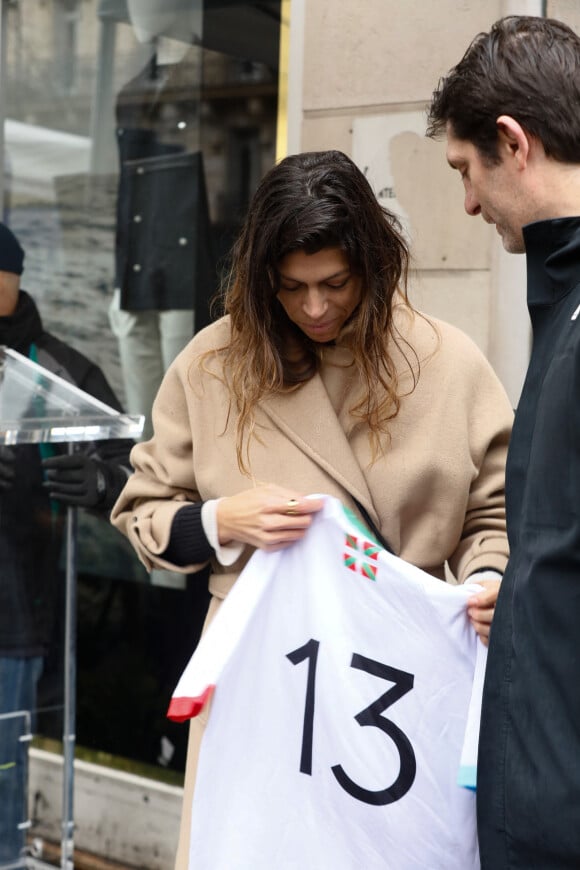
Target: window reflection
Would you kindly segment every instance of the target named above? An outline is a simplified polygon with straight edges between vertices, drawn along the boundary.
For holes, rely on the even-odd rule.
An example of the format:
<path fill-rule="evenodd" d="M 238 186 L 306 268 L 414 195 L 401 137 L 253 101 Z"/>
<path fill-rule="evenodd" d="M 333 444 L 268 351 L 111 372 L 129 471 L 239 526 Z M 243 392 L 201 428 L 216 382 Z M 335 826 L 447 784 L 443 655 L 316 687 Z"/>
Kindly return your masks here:
<path fill-rule="evenodd" d="M 6 25 L 1 98 L 4 106 L 4 161 L 0 160 L 0 213 L 27 250 L 23 285 L 35 297 L 46 328 L 82 351 L 102 369 L 126 411 L 150 415 L 152 399 L 167 366 L 195 332 L 211 320 L 210 301 L 217 288 L 227 254 L 256 185 L 275 158 L 280 20 L 280 0 L 42 0 L 0 0 Z M 188 729 L 164 719 L 170 694 L 199 634 L 207 601 L 203 577 L 183 578 L 160 572 L 149 578 L 127 544 L 107 523 L 79 512 L 79 608 L 77 745 L 92 758 L 105 752 L 109 761 L 180 784 Z M 62 736 L 62 635 L 58 629 L 41 679 L 36 720 L 45 747 L 52 751 Z M 52 798 L 42 791 L 35 799 L 36 821 L 31 830 L 49 841 L 54 832 L 46 819 L 58 816 L 59 790 Z"/>
<path fill-rule="evenodd" d="M 119 170 L 116 217 L 114 297 L 110 309 L 110 323 L 118 342 L 127 408 L 150 409 L 164 371 L 193 334 L 196 302 L 215 292 L 216 270 L 213 256 L 200 134 L 199 96 L 201 80 L 201 49 L 198 44 L 201 36 L 201 9 L 171 2 L 162 6 L 153 0 L 127 0 L 128 17 L 138 42 L 147 47 L 150 55 L 138 72 L 122 85 L 115 96 L 115 120 Z M 148 424 L 145 437 L 152 433 Z M 176 40 L 173 33 L 184 35 Z"/>

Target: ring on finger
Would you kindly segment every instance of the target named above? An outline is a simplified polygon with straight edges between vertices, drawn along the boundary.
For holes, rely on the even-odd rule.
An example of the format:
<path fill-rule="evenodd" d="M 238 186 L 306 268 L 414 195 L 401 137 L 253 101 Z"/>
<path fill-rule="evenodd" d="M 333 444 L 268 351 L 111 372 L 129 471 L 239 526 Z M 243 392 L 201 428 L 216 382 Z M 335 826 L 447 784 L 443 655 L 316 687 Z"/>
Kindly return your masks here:
<path fill-rule="evenodd" d="M 298 513 L 297 508 L 299 503 L 297 499 L 291 498 L 286 504 L 286 509 L 285 511 L 286 515 L 295 515 Z"/>

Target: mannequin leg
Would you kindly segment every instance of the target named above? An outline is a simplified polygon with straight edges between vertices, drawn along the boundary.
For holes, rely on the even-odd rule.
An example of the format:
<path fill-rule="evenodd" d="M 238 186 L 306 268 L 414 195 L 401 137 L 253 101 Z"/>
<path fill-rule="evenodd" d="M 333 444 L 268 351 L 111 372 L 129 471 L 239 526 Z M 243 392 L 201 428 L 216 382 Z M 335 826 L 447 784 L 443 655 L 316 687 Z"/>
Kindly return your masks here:
<path fill-rule="evenodd" d="M 151 408 L 165 370 L 163 363 L 159 329 L 158 311 L 125 311 L 120 309 L 120 294 L 116 290 L 109 311 L 109 318 L 112 330 L 118 340 L 120 358 L 126 395 L 125 402 L 127 411 L 132 414 L 145 414 L 146 418 L 143 434 L 143 440 L 150 438 L 152 433 L 151 420 Z"/>
<path fill-rule="evenodd" d="M 171 310 L 159 312 L 159 327 L 162 357 L 165 371 L 177 355 L 193 337 L 194 331 L 194 310 Z"/>

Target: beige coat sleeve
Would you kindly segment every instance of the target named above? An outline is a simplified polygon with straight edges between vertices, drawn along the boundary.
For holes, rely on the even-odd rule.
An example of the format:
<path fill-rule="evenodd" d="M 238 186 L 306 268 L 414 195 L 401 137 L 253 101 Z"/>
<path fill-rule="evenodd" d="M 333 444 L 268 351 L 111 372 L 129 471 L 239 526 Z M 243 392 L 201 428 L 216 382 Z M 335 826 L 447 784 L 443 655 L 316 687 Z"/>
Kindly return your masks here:
<path fill-rule="evenodd" d="M 508 559 L 509 551 L 506 528 L 505 493 L 505 467 L 514 414 L 505 391 L 486 359 L 482 356 L 478 361 L 466 398 L 465 423 L 473 470 L 461 539 L 449 562 L 452 572 L 462 583 L 474 572 L 486 568 L 491 568 L 503 573 Z"/>
<path fill-rule="evenodd" d="M 202 567 L 197 565 L 178 567 L 157 558 L 168 546 L 172 522 L 176 512 L 186 504 L 200 500 L 195 478 L 192 457 L 192 434 L 183 378 L 183 367 L 175 364 L 168 369 L 153 406 L 154 437 L 149 441 L 137 444 L 132 451 L 130 460 L 135 470 L 120 495 L 111 513 L 111 522 L 128 538 L 148 571 L 155 565 L 189 573 Z"/>

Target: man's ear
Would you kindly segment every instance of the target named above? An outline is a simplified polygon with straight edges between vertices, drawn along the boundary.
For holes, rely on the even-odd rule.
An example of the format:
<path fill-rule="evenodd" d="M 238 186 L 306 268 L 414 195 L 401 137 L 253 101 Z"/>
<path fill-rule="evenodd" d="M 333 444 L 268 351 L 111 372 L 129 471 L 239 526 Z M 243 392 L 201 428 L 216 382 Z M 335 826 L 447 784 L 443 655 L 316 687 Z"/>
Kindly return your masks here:
<path fill-rule="evenodd" d="M 519 123 L 513 117 L 506 115 L 502 115 L 497 118 L 496 122 L 498 133 L 498 148 L 500 155 L 506 158 L 510 157 L 516 160 L 516 167 L 523 170 L 526 166 L 530 155 L 531 144 L 531 140 L 529 135 Z"/>

